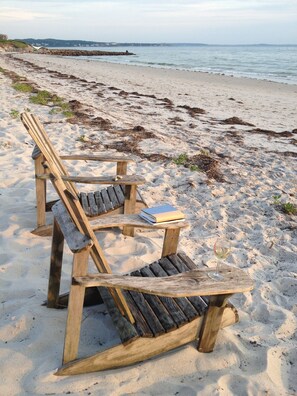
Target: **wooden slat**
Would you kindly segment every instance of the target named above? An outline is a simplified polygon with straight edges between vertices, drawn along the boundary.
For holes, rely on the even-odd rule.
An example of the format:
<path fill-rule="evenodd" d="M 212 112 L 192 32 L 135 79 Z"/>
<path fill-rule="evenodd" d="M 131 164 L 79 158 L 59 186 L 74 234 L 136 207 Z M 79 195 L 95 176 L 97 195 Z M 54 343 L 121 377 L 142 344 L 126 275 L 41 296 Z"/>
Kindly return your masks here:
<path fill-rule="evenodd" d="M 120 338 L 123 344 L 127 344 L 129 343 L 139 336 L 135 328 L 120 312 L 115 304 L 113 299 L 109 291 L 105 288 L 99 288 L 100 294 L 106 306 L 115 326 L 116 326 Z"/>
<path fill-rule="evenodd" d="M 53 213 L 63 233 L 65 239 L 70 249 L 74 253 L 79 252 L 87 248 L 92 246 L 92 240 L 85 235 L 79 232 L 77 228 L 73 223 L 65 207 L 61 201 L 58 201 L 52 208 Z"/>
<path fill-rule="evenodd" d="M 177 260 L 177 255 L 173 255 L 166 258 L 161 258 L 160 263 L 163 268 L 168 274 L 169 275 L 173 275 L 181 273 L 184 273 L 189 271 L 187 267 L 185 265 L 182 260 Z M 206 310 L 207 306 L 207 304 L 204 299 L 200 296 L 194 296 L 192 297 L 188 296 L 188 299 L 190 302 L 194 307 L 199 314 L 200 316 Z"/>
<path fill-rule="evenodd" d="M 139 293 L 134 291 L 130 291 L 130 294 L 138 308 L 141 312 L 152 332 L 154 336 L 158 336 L 166 332 L 165 331 L 165 330 L 158 319 L 149 305 L 145 299 L 142 293 Z M 125 277 L 128 278 L 132 278 L 130 277 Z"/>
<path fill-rule="evenodd" d="M 95 200 L 94 195 L 93 193 L 89 193 L 87 194 L 90 210 L 90 216 L 96 216 L 98 213 L 98 208 Z"/>
<path fill-rule="evenodd" d="M 165 330 L 170 331 L 188 322 L 188 319 L 176 303 L 174 299 L 169 297 L 158 297 L 158 299 L 163 306 L 164 306 L 166 310 L 165 312 L 167 316 L 170 316 L 171 320 L 167 320 L 171 326 L 170 329 Z M 142 276 L 153 277 L 155 276 L 151 269 L 148 267 L 144 267 L 144 268 L 140 270 L 140 272 Z"/>
<path fill-rule="evenodd" d="M 90 215 L 90 210 L 88 201 L 87 196 L 87 194 L 82 192 L 81 194 L 80 192 L 80 201 L 84 211 L 86 215 Z"/>
<path fill-rule="evenodd" d="M 197 317 L 198 312 L 196 310 L 188 299 L 184 297 L 182 297 L 180 298 L 173 299 L 187 318 L 190 321 Z M 160 265 L 158 262 L 152 263 L 149 267 L 154 274 L 158 277 L 163 277 L 168 276 L 168 275 Z"/>
<path fill-rule="evenodd" d="M 175 323 L 167 309 L 167 307 L 163 303 L 159 297 L 144 293 L 143 295 L 146 300 L 152 309 L 158 319 L 165 330 L 167 332 L 174 330 L 177 327 Z M 144 268 L 140 271 L 136 271 L 134 272 L 134 276 L 150 276 L 151 274 L 148 268 Z M 170 300 L 169 297 L 168 300 Z"/>
<path fill-rule="evenodd" d="M 112 203 L 113 208 L 115 209 L 120 206 L 119 202 L 115 193 L 113 186 L 108 186 L 107 189 L 108 194 L 110 198 L 110 200 Z"/>
<path fill-rule="evenodd" d="M 150 338 L 154 336 L 151 330 L 141 312 L 135 303 L 129 291 L 123 291 L 124 296 L 128 304 L 134 318 L 135 318 L 135 322 L 134 325 L 140 337 L 146 337 Z"/>
<path fill-rule="evenodd" d="M 38 146 L 35 144 L 34 148 L 31 155 L 32 159 L 35 160 L 42 154 Z"/>
<path fill-rule="evenodd" d="M 113 210 L 112 202 L 111 202 L 106 189 L 103 189 L 101 192 L 101 196 L 104 203 L 105 207 L 107 211 L 112 210 Z"/>
<path fill-rule="evenodd" d="M 100 193 L 100 191 L 96 191 L 94 194 L 94 195 L 98 210 L 98 214 L 105 213 L 106 213 L 106 209 Z"/>
<path fill-rule="evenodd" d="M 115 185 L 114 187 L 114 191 L 121 206 L 122 205 L 124 204 L 125 197 L 120 185 Z"/>

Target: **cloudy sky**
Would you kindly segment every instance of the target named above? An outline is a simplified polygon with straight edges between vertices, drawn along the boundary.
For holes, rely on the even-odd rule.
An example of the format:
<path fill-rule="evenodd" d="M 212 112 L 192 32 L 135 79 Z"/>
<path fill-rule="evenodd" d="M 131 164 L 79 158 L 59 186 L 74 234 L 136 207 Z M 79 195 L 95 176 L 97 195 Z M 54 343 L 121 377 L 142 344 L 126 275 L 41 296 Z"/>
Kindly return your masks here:
<path fill-rule="evenodd" d="M 47 38 L 78 39 L 100 41 L 131 42 L 200 42 L 212 44 L 262 43 L 291 44 L 297 44 L 297 0 L 149 0 L 7 0 L 0 0 L 0 33 L 6 34 L 11 38 Z"/>

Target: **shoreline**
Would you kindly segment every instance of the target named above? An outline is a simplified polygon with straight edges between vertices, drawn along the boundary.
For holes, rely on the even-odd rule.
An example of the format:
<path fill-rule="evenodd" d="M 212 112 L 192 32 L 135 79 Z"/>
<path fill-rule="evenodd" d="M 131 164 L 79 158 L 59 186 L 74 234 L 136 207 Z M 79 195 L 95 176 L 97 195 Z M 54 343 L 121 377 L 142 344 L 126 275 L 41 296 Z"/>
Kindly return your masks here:
<path fill-rule="evenodd" d="M 0 72 L 0 138 L 2 177 L 0 181 L 1 207 L 0 241 L 1 300 L 0 334 L 3 341 L 0 353 L 3 382 L 0 386 L 1 394 L 87 393 L 118 396 L 126 394 L 159 395 L 228 395 L 263 394 L 286 396 L 297 392 L 296 374 L 297 282 L 296 268 L 297 254 L 296 218 L 281 211 L 275 201 L 297 203 L 296 174 L 297 136 L 296 87 L 275 83 L 250 81 L 229 77 L 145 68 L 40 55 L 15 55 L 7 57 L 0 54 L 0 67 L 15 73 L 42 90 L 55 94 L 72 104 L 78 116 L 68 121 L 51 102 L 47 107 L 32 103 L 29 98 L 37 93 L 24 93 L 13 89 L 11 78 Z M 195 262 L 211 267 L 214 263 L 213 245 L 217 235 L 225 235 L 233 244 L 228 264 L 243 268 L 254 279 L 254 292 L 232 297 L 232 302 L 239 311 L 240 322 L 221 331 L 214 351 L 210 354 L 197 353 L 194 343 L 154 359 L 124 369 L 65 378 L 53 376 L 61 361 L 66 315 L 65 310 L 49 310 L 40 305 L 46 298 L 51 239 L 33 236 L 30 232 L 35 226 L 35 192 L 34 169 L 31 154 L 34 144 L 16 115 L 28 108 L 40 118 L 59 153 L 126 154 L 137 161 L 129 171 L 144 176 L 148 182 L 140 189 L 149 206 L 168 202 L 185 213 L 190 226 L 181 233 L 180 246 Z M 125 273 L 154 261 L 160 253 L 162 236 L 157 232 L 137 232 L 135 238 L 124 237 L 117 230 L 97 234 L 115 273 Z M 118 340 L 103 306 L 86 308 L 82 333 L 82 354 L 108 347 Z M 198 167 L 184 166 L 176 162 L 184 153 L 192 162 L 199 154 L 213 159 L 222 178 L 218 179 Z M 108 164 L 73 163 L 73 172 L 95 175 L 110 174 L 115 170 Z M 68 290 L 71 270 L 71 257 L 66 250 L 61 293 Z M 98 330 L 98 317 L 102 324 Z"/>

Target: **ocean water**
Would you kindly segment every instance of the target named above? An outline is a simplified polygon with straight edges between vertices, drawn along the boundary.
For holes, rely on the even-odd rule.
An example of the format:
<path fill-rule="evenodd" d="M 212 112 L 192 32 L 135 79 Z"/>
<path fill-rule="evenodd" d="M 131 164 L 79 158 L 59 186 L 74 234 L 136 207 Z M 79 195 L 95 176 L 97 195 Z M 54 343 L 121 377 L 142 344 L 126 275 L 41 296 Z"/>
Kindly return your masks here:
<path fill-rule="evenodd" d="M 79 49 L 97 50 L 126 51 L 132 52 L 136 55 L 113 57 L 106 56 L 100 57 L 88 57 L 88 60 L 144 66 L 204 72 L 222 74 L 238 77 L 245 77 L 291 84 L 297 84 L 297 46 L 268 46 L 264 45 L 246 46 L 178 46 L 135 46 L 119 47 L 115 46 L 107 47 L 79 47 Z"/>

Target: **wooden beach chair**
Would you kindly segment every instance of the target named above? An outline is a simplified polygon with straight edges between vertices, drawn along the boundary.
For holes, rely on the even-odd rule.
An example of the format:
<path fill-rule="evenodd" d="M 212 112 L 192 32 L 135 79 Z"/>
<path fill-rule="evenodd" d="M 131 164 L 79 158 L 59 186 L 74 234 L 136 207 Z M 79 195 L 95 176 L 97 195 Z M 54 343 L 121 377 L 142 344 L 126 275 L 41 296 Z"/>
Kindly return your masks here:
<path fill-rule="evenodd" d="M 135 215 L 120 215 L 94 220 L 89 223 L 76 197 L 64 190 L 61 196 L 63 202 L 58 202 L 52 207 L 55 218 L 52 244 L 51 263 L 48 297 L 50 305 L 58 301 L 59 286 L 61 270 L 61 244 L 65 238 L 73 254 L 72 280 L 70 289 L 62 366 L 57 370 L 56 375 L 69 375 L 104 370 L 126 366 L 148 359 L 198 339 L 198 351 L 203 352 L 211 352 L 214 347 L 219 329 L 238 322 L 237 310 L 227 301 L 232 294 L 252 290 L 252 282 L 248 275 L 241 270 L 227 265 L 222 270 L 223 280 L 215 281 L 208 276 L 209 269 L 198 269 L 191 259 L 184 254 L 177 252 L 179 230 L 187 225 L 182 222 L 157 226 L 165 229 L 164 240 L 161 259 L 127 276 L 112 274 L 103 252 L 93 231 L 103 228 L 121 226 L 156 228 Z M 86 288 L 97 287 L 104 302 L 118 331 L 121 343 L 109 349 L 90 356 L 77 359 L 84 299 Z M 88 274 L 88 260 L 90 256 L 99 270 L 98 274 Z M 57 189 L 61 189 L 61 184 L 56 178 L 53 182 Z"/>
<path fill-rule="evenodd" d="M 90 221 L 85 214 L 77 196 L 70 191 L 44 146 L 46 158 L 49 158 L 50 179 L 61 200 L 53 206 L 54 221 L 48 294 L 48 307 L 58 307 L 64 238 L 73 253 L 72 278 L 68 304 L 68 310 L 62 367 L 57 371 L 56 375 L 68 375 L 109 369 L 129 365 L 152 357 L 198 339 L 198 349 L 202 352 L 209 352 L 213 350 L 219 329 L 234 323 L 238 320 L 238 315 L 234 307 L 228 303 L 228 299 L 233 293 L 244 292 L 252 289 L 252 281 L 242 270 L 226 266 L 223 271 L 224 281 L 215 281 L 208 277 L 206 269 L 197 270 L 195 265 L 186 255 L 177 253 L 178 241 L 180 230 L 188 224 L 182 222 L 153 226 L 143 220 L 137 215 L 118 215 L 95 219 Z M 164 228 L 165 232 L 161 259 L 146 267 L 127 276 L 112 275 L 110 267 L 95 235 L 94 231 L 110 227 L 127 227 Z M 105 351 L 96 353 L 88 357 L 77 359 L 85 290 L 92 287 L 98 287 L 102 298 L 105 303 L 118 330 L 122 343 Z M 98 274 L 88 273 L 90 257 L 97 268 Z M 172 276 L 168 282 L 166 278 L 168 274 Z"/>
<path fill-rule="evenodd" d="M 32 232 L 37 235 L 43 236 L 51 234 L 52 225 L 46 225 L 46 212 L 51 210 L 51 206 L 57 201 L 46 202 L 46 185 L 49 178 L 49 170 L 47 166 L 48 159 L 42 147 L 46 145 L 48 152 L 60 173 L 63 177 L 70 191 L 78 197 L 88 217 L 94 217 L 120 213 L 137 213 L 146 205 L 137 188 L 137 186 L 145 182 L 144 178 L 134 175 L 127 175 L 127 167 L 128 163 L 134 162 L 131 158 L 111 156 L 74 155 L 60 156 L 52 145 L 44 128 L 37 117 L 32 114 L 26 112 L 21 115 L 22 122 L 36 144 L 32 154 L 35 165 L 36 195 L 37 213 L 37 227 Z M 65 160 L 74 160 L 106 162 L 111 162 L 116 164 L 116 173 L 115 177 L 92 177 L 70 176 L 64 163 Z M 81 192 L 77 189 L 75 183 L 94 184 L 109 184 L 109 187 L 89 193 Z M 133 233 L 133 229 L 125 229 L 125 233 L 129 234 Z M 38 141 L 43 141 L 43 146 L 39 145 Z"/>

